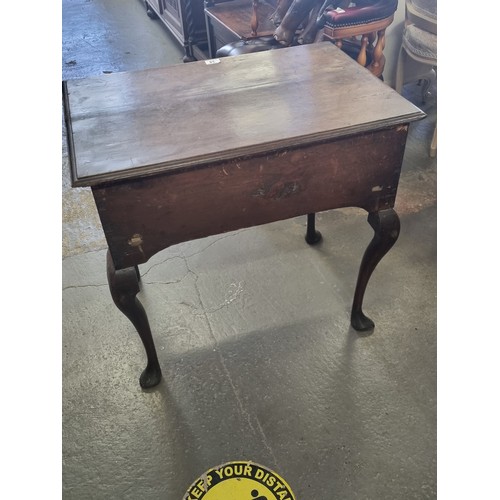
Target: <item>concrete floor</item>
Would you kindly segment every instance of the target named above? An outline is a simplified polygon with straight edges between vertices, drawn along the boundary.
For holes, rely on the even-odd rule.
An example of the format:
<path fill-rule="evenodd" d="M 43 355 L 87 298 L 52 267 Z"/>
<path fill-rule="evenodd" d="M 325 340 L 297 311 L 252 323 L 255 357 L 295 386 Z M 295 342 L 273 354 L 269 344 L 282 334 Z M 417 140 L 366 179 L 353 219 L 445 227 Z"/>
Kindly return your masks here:
<path fill-rule="evenodd" d="M 429 114 L 427 118 L 411 126 L 396 207 L 401 219 L 401 234 L 396 244 L 378 266 L 367 289 L 364 310 L 377 323 L 373 335 L 361 336 L 349 327 L 350 307 L 360 259 L 373 233 L 362 210 L 344 209 L 318 214 L 318 226 L 325 240 L 314 249 L 304 243 L 305 218 L 293 219 L 177 245 L 158 254 L 141 267 L 143 288 L 139 296 L 148 313 L 164 376 L 157 389 L 142 391 L 137 380 L 146 360 L 138 335 L 125 317 L 113 305 L 107 285 L 105 269 L 106 245 L 89 189 L 71 189 L 63 130 L 63 499 L 157 499 L 180 500 L 191 483 L 206 470 L 228 461 L 251 460 L 270 468 L 286 479 L 299 500 L 368 499 L 436 499 L 436 160 L 428 157 L 428 148 L 436 120 L 436 93 L 422 106 L 416 85 L 407 85 L 405 95 Z M 181 63 L 183 52 L 161 24 L 148 18 L 141 0 L 63 0 L 63 79 Z"/>

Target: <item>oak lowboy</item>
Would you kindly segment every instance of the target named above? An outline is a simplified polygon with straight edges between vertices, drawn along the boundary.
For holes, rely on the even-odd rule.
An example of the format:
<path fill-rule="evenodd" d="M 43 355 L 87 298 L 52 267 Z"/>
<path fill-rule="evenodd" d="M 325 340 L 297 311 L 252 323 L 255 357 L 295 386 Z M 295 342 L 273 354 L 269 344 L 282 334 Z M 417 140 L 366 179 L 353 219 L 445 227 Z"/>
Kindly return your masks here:
<path fill-rule="evenodd" d="M 142 387 L 152 387 L 161 381 L 161 371 L 145 310 L 136 297 L 139 290 L 138 266 L 166 247 L 189 240 L 307 214 L 306 242 L 313 245 L 322 238 L 315 226 L 315 212 L 350 206 L 364 208 L 375 234 L 362 259 L 352 304 L 351 323 L 356 330 L 373 329 L 374 323 L 361 311 L 364 293 L 374 268 L 399 237 L 399 220 L 394 207 L 409 124 L 426 115 L 330 43 L 326 42 L 162 68 L 113 74 L 63 82 L 63 96 L 73 186 L 91 186 L 109 249 L 107 263 L 109 287 L 116 306 L 130 319 L 140 335 L 147 354 L 147 365 L 139 380 Z M 185 119 L 195 113 L 196 120 Z"/>

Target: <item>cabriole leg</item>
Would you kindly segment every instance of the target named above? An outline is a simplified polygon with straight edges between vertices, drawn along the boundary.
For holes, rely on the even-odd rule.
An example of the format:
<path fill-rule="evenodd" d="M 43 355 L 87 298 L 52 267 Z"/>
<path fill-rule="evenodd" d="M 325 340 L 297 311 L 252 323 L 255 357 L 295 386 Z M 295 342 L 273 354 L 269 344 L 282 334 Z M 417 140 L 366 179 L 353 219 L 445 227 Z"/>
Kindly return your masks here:
<path fill-rule="evenodd" d="M 365 292 L 370 276 L 379 262 L 395 243 L 399 235 L 400 227 L 400 222 L 397 214 L 392 208 L 378 212 L 370 213 L 368 217 L 368 221 L 376 233 L 367 248 L 364 254 L 360 267 L 353 302 L 351 314 L 351 324 L 353 328 L 359 331 L 366 331 L 374 328 L 374 322 L 362 313 L 362 304 Z"/>
<path fill-rule="evenodd" d="M 139 291 L 138 266 L 116 271 L 109 249 L 107 255 L 107 274 L 109 286 L 114 303 L 118 308 L 132 323 L 136 329 L 141 339 L 145 349 L 147 357 L 147 366 L 141 375 L 139 381 L 142 388 L 149 388 L 153 387 L 159 383 L 161 379 L 161 371 L 148 320 L 146 313 L 142 305 L 136 296 Z"/>
<path fill-rule="evenodd" d="M 316 230 L 315 225 L 315 213 L 307 214 L 307 230 L 305 238 L 306 242 L 310 245 L 316 244 L 320 242 L 322 238 L 322 236 L 320 232 Z"/>

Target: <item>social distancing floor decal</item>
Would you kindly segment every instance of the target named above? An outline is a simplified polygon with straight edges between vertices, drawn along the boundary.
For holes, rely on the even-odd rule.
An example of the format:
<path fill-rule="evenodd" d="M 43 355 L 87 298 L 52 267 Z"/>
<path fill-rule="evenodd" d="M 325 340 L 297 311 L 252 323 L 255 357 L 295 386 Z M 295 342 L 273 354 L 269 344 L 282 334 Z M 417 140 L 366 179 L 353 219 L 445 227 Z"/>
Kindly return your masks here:
<path fill-rule="evenodd" d="M 236 462 L 229 462 L 210 469 L 192 483 L 182 500 L 297 500 L 287 482 L 276 473 L 266 467 L 250 461 L 240 461 Z"/>

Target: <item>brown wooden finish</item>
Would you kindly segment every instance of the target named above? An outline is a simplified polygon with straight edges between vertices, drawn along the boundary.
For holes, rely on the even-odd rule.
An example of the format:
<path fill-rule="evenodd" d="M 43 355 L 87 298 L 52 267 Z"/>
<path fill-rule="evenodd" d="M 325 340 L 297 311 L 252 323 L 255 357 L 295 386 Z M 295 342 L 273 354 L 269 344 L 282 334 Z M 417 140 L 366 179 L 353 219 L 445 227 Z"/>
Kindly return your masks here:
<path fill-rule="evenodd" d="M 244 0 L 232 0 L 228 2 L 218 3 L 212 6 L 207 6 L 205 9 L 207 28 L 211 57 L 215 57 L 215 52 L 220 48 L 228 43 L 234 42 L 240 40 L 249 40 L 258 36 L 272 36 L 275 30 L 275 26 L 271 18 L 275 10 L 274 2 L 270 1 Z"/>
<path fill-rule="evenodd" d="M 288 46 L 292 44 L 294 36 L 301 24 L 307 24 L 307 20 L 310 15 L 312 10 L 316 11 L 317 4 L 322 4 L 317 0 L 294 0 L 276 29 L 273 37 L 281 44 Z"/>
<path fill-rule="evenodd" d="M 393 15 L 387 18 L 362 25 L 349 26 L 334 28 L 327 26 L 323 28 L 322 36 L 323 40 L 333 41 L 340 49 L 345 40 L 350 40 L 352 44 L 354 39 L 359 38 L 356 42 L 359 47 L 359 53 L 357 57 L 357 61 L 362 67 L 366 66 L 375 76 L 380 77 L 383 72 L 385 64 L 385 57 L 383 53 L 385 46 L 385 32 L 387 27 L 393 22 L 394 17 Z M 366 65 L 368 52 L 371 56 L 371 61 L 369 65 Z"/>
<path fill-rule="evenodd" d="M 296 146 L 410 122 L 423 116 L 421 111 L 357 64 L 332 44 L 326 42 L 220 59 L 218 64 L 208 64 L 204 61 L 129 73 L 116 73 L 80 80 L 68 81 L 65 86 L 65 106 L 69 132 L 71 162 L 74 186 L 86 186 L 122 179 L 193 167 L 247 155 L 254 155 L 275 149 Z M 185 118 L 195 116 L 195 120 Z"/>
<path fill-rule="evenodd" d="M 142 305 L 136 296 L 140 290 L 139 285 L 139 275 L 137 266 L 117 271 L 115 267 L 109 251 L 107 252 L 107 273 L 109 286 L 112 298 L 118 309 L 132 322 L 139 334 L 144 345 L 147 357 L 147 365 L 140 377 L 140 385 L 143 387 L 151 387 L 158 384 L 161 379 L 161 372 L 147 315 Z"/>
<path fill-rule="evenodd" d="M 211 7 L 206 8 L 205 11 L 208 16 L 224 25 L 237 36 L 243 38 L 251 38 L 257 35 L 252 35 L 252 20 L 254 17 L 254 9 L 253 0 L 235 0 L 228 2 L 218 3 Z M 272 2 L 267 2 L 263 0 L 258 2 L 257 11 L 258 16 L 254 21 L 259 27 L 258 36 L 268 35 L 272 35 L 275 28 L 274 24 L 269 19 L 274 12 L 275 8 Z"/>
<path fill-rule="evenodd" d="M 371 212 L 393 207 L 408 127 L 402 125 L 397 127 L 312 145 L 275 151 L 267 154 L 206 165 L 202 168 L 101 186 L 92 188 L 103 226 L 111 229 L 106 234 L 109 247 L 117 270 L 145 262 L 157 252 L 168 246 L 188 240 L 334 208 L 357 206 Z"/>
<path fill-rule="evenodd" d="M 269 39 L 284 46 L 309 44 L 327 40 L 333 42 L 356 60 L 361 66 L 366 67 L 376 76 L 382 79 L 385 62 L 384 50 L 386 28 L 393 22 L 394 16 L 390 15 L 385 18 L 370 22 L 346 22 L 342 26 L 334 27 L 327 23 L 324 27 L 324 12 L 334 7 L 318 0 L 282 0 L 275 3 L 276 7 L 273 13 L 269 14 L 271 0 L 232 0 L 219 5 L 207 4 L 205 9 L 210 58 L 216 57 L 221 47 L 243 41 L 248 42 L 253 39 L 265 40 Z M 346 9 L 351 2 L 342 0 L 335 2 L 335 7 Z M 254 51 L 249 49 L 257 44 L 250 43 L 246 53 Z M 226 49 L 221 53 L 227 56 Z"/>
<path fill-rule="evenodd" d="M 109 75 L 64 83 L 63 91 L 69 153 L 74 186 L 91 186 L 108 245 L 108 281 L 113 301 L 137 328 L 149 360 L 139 382 L 143 388 L 159 384 L 161 372 L 147 316 L 136 296 L 139 290 L 137 267 L 157 252 L 175 243 L 307 214 L 306 242 L 313 245 L 322 237 L 315 227 L 315 212 L 349 206 L 365 208 L 375 235 L 366 250 L 359 271 L 351 312 L 351 325 L 358 330 L 369 330 L 375 325 L 362 311 L 363 296 L 373 270 L 398 238 L 399 222 L 394 206 L 409 123 L 426 115 L 328 42 L 228 58 L 209 64 L 199 62 L 162 69 Z"/>

